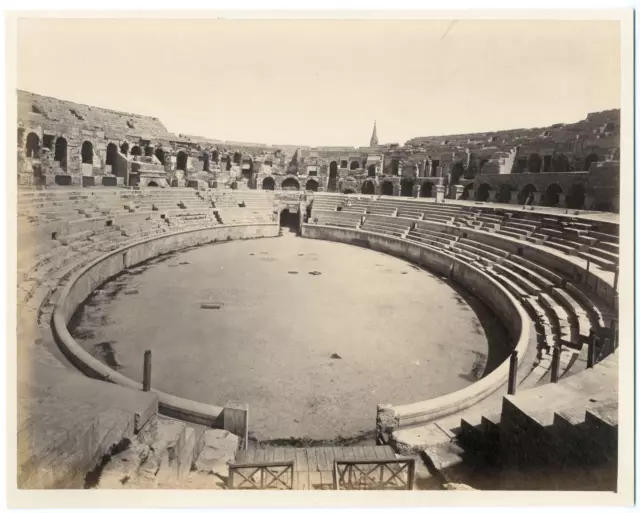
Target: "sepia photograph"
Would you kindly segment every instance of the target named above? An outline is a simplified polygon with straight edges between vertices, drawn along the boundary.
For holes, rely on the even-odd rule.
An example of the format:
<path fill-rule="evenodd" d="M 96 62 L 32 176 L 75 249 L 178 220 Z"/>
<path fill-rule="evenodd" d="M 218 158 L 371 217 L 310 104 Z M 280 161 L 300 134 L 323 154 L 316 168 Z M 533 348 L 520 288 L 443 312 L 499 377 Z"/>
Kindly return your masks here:
<path fill-rule="evenodd" d="M 7 294 L 8 486 L 16 503 L 46 506 L 75 499 L 98 508 L 105 496 L 129 508 L 139 499 L 155 505 L 187 505 L 191 497 L 217 505 L 276 505 L 305 491 L 317 502 L 329 496 L 334 504 L 454 504 L 514 491 L 554 503 L 554 492 L 573 492 L 571 504 L 632 504 L 634 477 L 634 187 L 633 10 L 577 11 L 288 13 L 35 11 L 7 13 Z M 66 492 L 47 502 L 40 492 Z"/>

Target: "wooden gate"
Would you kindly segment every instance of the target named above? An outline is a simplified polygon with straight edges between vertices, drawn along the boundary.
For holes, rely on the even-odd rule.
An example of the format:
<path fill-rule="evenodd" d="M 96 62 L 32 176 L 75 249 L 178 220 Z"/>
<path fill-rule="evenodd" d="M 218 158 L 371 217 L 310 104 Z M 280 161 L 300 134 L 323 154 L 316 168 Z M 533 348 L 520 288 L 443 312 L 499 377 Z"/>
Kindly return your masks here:
<path fill-rule="evenodd" d="M 399 459 L 374 461 L 368 460 L 335 460 L 334 465 L 334 489 L 339 490 L 412 490 L 414 485 L 415 465 L 415 460 L 411 458 L 397 458 Z"/>
<path fill-rule="evenodd" d="M 261 490 L 266 489 L 294 489 L 294 461 L 288 461 L 286 462 L 274 462 L 258 463 L 236 464 L 229 464 L 229 489 L 257 489 Z"/>

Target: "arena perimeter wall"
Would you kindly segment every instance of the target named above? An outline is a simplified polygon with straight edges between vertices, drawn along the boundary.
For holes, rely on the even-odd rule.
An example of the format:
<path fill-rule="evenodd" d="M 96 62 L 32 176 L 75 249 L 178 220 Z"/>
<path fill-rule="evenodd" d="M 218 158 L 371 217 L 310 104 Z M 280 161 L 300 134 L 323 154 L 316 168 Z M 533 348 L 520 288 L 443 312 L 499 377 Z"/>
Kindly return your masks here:
<path fill-rule="evenodd" d="M 88 376 L 135 389 L 142 390 L 142 384 L 115 371 L 92 356 L 79 345 L 69 332 L 67 326 L 78 307 L 84 302 L 93 291 L 111 278 L 127 269 L 164 254 L 199 245 L 230 240 L 237 240 L 278 236 L 279 224 L 255 224 L 253 225 L 225 225 L 191 230 L 164 235 L 135 243 L 97 258 L 74 275 L 61 292 L 53 310 L 52 328 L 58 344 L 65 355 L 75 366 Z M 158 395 L 160 412 L 186 421 L 213 426 L 223 410 L 223 407 L 193 401 L 174 396 L 155 389 L 151 389 Z"/>
<path fill-rule="evenodd" d="M 478 269 L 438 250 L 418 245 L 406 240 L 360 230 L 317 225 L 305 224 L 302 231 L 304 237 L 344 243 L 367 247 L 371 249 L 402 258 L 425 267 L 438 274 L 447 276 L 481 299 L 497 316 L 504 324 L 511 338 L 512 347 L 521 355 L 520 364 L 530 344 L 536 344 L 536 334 L 530 318 L 513 296 L 500 284 Z M 488 375 L 469 386 L 452 393 L 428 400 L 402 406 L 380 405 L 377 417 L 378 430 L 429 422 L 469 408 L 494 392 L 507 382 L 509 370 L 509 359 L 506 360 Z M 385 412 L 386 421 L 381 422 L 380 413 L 381 407 Z"/>

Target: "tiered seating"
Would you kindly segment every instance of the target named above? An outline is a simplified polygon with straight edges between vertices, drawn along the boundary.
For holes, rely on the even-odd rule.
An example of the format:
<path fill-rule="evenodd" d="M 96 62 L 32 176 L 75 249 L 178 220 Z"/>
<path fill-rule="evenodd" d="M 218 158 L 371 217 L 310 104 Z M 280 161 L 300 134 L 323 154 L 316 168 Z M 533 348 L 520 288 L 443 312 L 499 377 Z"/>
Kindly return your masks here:
<path fill-rule="evenodd" d="M 359 213 L 339 211 L 324 210 L 314 209 L 312 212 L 310 222 L 315 224 L 335 226 L 340 227 L 357 229 L 360 225 L 362 217 Z"/>
<path fill-rule="evenodd" d="M 210 191 L 204 197 L 211 201 L 212 206 L 216 209 L 220 221 L 225 224 L 241 224 L 264 223 L 276 222 L 275 212 L 274 195 L 251 191 L 215 191 Z"/>
<path fill-rule="evenodd" d="M 410 230 L 406 237 L 406 239 L 421 245 L 430 246 L 446 250 L 451 248 L 451 247 L 459 238 L 458 236 L 437 230 L 433 223 L 423 222 L 418 221 L 414 228 Z"/>
<path fill-rule="evenodd" d="M 326 195 L 314 195 L 312 205 L 312 210 L 316 209 L 326 211 L 336 210 L 337 206 L 344 204 L 345 198 L 341 196 L 335 195 L 330 196 Z"/>
<path fill-rule="evenodd" d="M 375 215 L 366 215 L 361 226 L 362 230 L 379 233 L 386 235 L 394 236 L 404 238 L 414 223 L 411 219 L 407 219 L 394 217 Z"/>

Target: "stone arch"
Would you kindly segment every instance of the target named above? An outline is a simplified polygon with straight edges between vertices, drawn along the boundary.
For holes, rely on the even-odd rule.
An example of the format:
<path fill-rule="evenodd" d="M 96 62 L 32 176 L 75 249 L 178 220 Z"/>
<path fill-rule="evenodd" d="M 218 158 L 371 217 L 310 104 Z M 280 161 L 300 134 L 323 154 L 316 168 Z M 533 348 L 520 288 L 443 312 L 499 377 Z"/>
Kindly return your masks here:
<path fill-rule="evenodd" d="M 368 177 L 375 177 L 376 173 L 376 168 L 375 164 L 370 164 L 367 169 L 368 173 Z"/>
<path fill-rule="evenodd" d="M 319 186 L 317 181 L 315 180 L 309 179 L 311 180 L 307 180 L 305 187 L 307 191 L 317 192 Z"/>
<path fill-rule="evenodd" d="M 212 160 L 214 163 L 218 163 L 219 159 L 219 153 L 217 149 L 214 149 L 212 153 Z"/>
<path fill-rule="evenodd" d="M 464 167 L 462 162 L 456 162 L 452 166 L 450 174 L 450 185 L 457 185 L 460 179 L 464 173 Z"/>
<path fill-rule="evenodd" d="M 29 132 L 27 136 L 25 145 L 26 151 L 26 156 L 29 158 L 38 158 L 40 153 L 40 139 L 38 135 L 33 132 Z"/>
<path fill-rule="evenodd" d="M 420 196 L 423 197 L 431 197 L 433 193 L 433 183 L 429 182 L 423 182 L 423 183 L 420 190 Z"/>
<path fill-rule="evenodd" d="M 391 174 L 396 176 L 399 175 L 399 160 L 397 159 L 392 159 L 391 164 Z"/>
<path fill-rule="evenodd" d="M 350 187 L 349 188 L 345 188 L 342 192 L 344 193 L 342 194 L 355 194 L 356 192 L 356 190 Z"/>
<path fill-rule="evenodd" d="M 599 161 L 599 159 L 598 155 L 594 153 L 590 153 L 585 159 L 584 162 L 584 170 L 587 171 L 590 169 L 592 163 L 595 162 Z"/>
<path fill-rule="evenodd" d="M 67 164 L 67 140 L 63 137 L 58 137 L 55 143 L 54 156 L 54 160 L 60 163 L 60 167 L 64 170 L 66 170 Z"/>
<path fill-rule="evenodd" d="M 154 181 L 150 181 L 147 185 L 149 187 L 158 187 L 158 183 Z"/>
<path fill-rule="evenodd" d="M 545 191 L 543 199 L 543 204 L 546 206 L 552 207 L 557 205 L 559 201 L 559 195 L 563 193 L 561 186 L 557 183 L 551 183 Z"/>
<path fill-rule="evenodd" d="M 135 156 L 141 156 L 142 152 L 141 148 L 137 145 L 135 145 L 131 148 L 130 155 Z"/>
<path fill-rule="evenodd" d="M 176 162 L 176 169 L 179 170 L 186 171 L 187 165 L 187 155 L 185 151 L 180 151 L 177 153 Z"/>
<path fill-rule="evenodd" d="M 230 171 L 232 167 L 232 162 L 230 158 L 227 158 L 226 161 L 226 171 Z"/>
<path fill-rule="evenodd" d="M 361 190 L 362 194 L 372 195 L 375 194 L 375 184 L 370 180 L 368 180 L 363 183 Z"/>
<path fill-rule="evenodd" d="M 414 183 L 413 180 L 407 179 L 406 178 L 401 180 L 401 196 L 410 197 L 414 196 L 413 195 L 413 187 Z"/>
<path fill-rule="evenodd" d="M 203 171 L 205 172 L 209 172 L 210 170 L 210 157 L 209 152 L 205 151 L 202 153 L 203 165 Z"/>
<path fill-rule="evenodd" d="M 473 190 L 474 186 L 474 184 L 472 183 L 468 183 L 464 188 L 462 193 L 459 199 L 468 200 L 471 198 L 471 194 Z"/>
<path fill-rule="evenodd" d="M 389 181 L 385 181 L 382 183 L 381 190 L 381 194 L 384 195 L 392 196 L 394 192 L 393 182 Z"/>
<path fill-rule="evenodd" d="M 566 197 L 566 204 L 567 208 L 574 209 L 581 209 L 584 207 L 585 197 L 585 189 L 583 185 L 579 183 L 574 183 L 571 187 Z"/>
<path fill-rule="evenodd" d="M 106 157 L 105 164 L 108 165 L 114 166 L 115 164 L 116 158 L 118 151 L 117 145 L 114 143 L 110 143 L 107 145 L 106 152 Z"/>
<path fill-rule="evenodd" d="M 533 173 L 540 173 L 542 168 L 542 160 L 541 156 L 537 153 L 531 153 L 528 158 L 528 172 Z"/>
<path fill-rule="evenodd" d="M 164 165 L 165 163 L 165 154 L 163 149 L 161 148 L 156 148 L 155 150 L 155 154 L 156 158 L 160 161 L 160 163 Z"/>
<path fill-rule="evenodd" d="M 275 182 L 273 178 L 271 177 L 265 177 L 262 182 L 262 189 L 265 190 L 274 190 L 275 188 Z"/>
<path fill-rule="evenodd" d="M 360 168 L 360 164 L 359 161 L 355 160 L 353 161 L 352 161 L 349 168 L 353 171 L 354 170 L 356 170 Z"/>
<path fill-rule="evenodd" d="M 492 190 L 491 186 L 487 183 L 483 183 L 481 184 L 480 184 L 477 190 L 475 196 L 475 200 L 483 202 L 488 201 L 490 194 Z"/>
<path fill-rule="evenodd" d="M 299 181 L 292 177 L 289 177 L 282 181 L 281 188 L 285 190 L 300 190 L 300 186 Z"/>
<path fill-rule="evenodd" d="M 525 205 L 530 195 L 536 193 L 537 191 L 536 187 L 532 184 L 526 184 L 521 190 L 518 194 L 518 203 L 521 205 Z"/>
<path fill-rule="evenodd" d="M 512 189 L 510 185 L 505 183 L 500 186 L 496 195 L 495 203 L 509 203 L 511 199 L 512 193 Z"/>
<path fill-rule="evenodd" d="M 120 147 L 120 151 L 124 156 L 128 155 L 129 149 L 129 144 L 126 142 L 124 142 Z"/>
<path fill-rule="evenodd" d="M 571 168 L 568 157 L 561 153 L 554 153 L 551 158 L 551 172 L 559 173 L 570 172 Z"/>
<path fill-rule="evenodd" d="M 81 156 L 83 164 L 93 164 L 93 144 L 89 141 L 84 141 L 81 148 Z"/>
<path fill-rule="evenodd" d="M 242 163 L 241 162 L 242 157 L 241 153 L 236 151 L 233 156 L 233 163 L 238 164 Z"/>
<path fill-rule="evenodd" d="M 152 157 L 154 153 L 154 148 L 150 145 L 146 145 L 144 151 L 144 155 L 147 157 Z"/>

